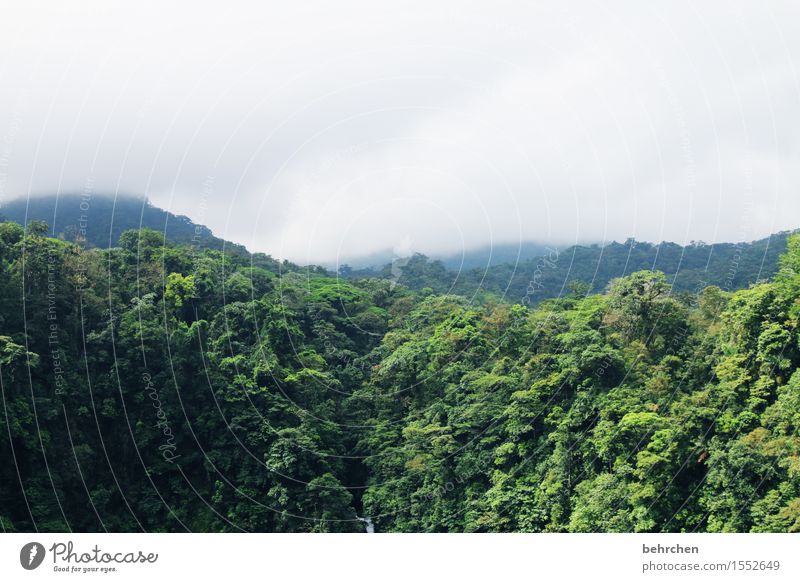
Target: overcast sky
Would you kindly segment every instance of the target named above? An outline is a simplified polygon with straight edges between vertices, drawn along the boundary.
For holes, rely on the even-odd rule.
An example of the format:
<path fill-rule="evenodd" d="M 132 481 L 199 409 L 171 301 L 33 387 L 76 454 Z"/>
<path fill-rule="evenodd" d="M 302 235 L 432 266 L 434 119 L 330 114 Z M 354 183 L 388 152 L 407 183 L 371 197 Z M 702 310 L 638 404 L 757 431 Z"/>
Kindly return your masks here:
<path fill-rule="evenodd" d="M 0 203 L 31 194 L 83 191 L 146 194 L 155 204 L 210 226 L 218 236 L 300 263 L 330 261 L 386 249 L 445 253 L 492 243 L 534 240 L 563 243 L 617 239 L 744 241 L 800 225 L 800 14 L 797 2 L 562 2 L 431 2 L 163 2 L 0 2 Z"/>

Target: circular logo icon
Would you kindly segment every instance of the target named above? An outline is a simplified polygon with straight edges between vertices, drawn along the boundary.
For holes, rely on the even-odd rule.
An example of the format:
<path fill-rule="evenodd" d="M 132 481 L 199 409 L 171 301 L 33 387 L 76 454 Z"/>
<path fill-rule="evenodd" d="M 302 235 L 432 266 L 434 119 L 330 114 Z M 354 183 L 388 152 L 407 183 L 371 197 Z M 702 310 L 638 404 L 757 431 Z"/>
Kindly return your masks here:
<path fill-rule="evenodd" d="M 35 542 L 30 542 L 23 546 L 20 552 L 20 562 L 23 568 L 27 570 L 33 570 L 40 566 L 44 559 L 46 554 L 44 546 L 42 544 Z"/>

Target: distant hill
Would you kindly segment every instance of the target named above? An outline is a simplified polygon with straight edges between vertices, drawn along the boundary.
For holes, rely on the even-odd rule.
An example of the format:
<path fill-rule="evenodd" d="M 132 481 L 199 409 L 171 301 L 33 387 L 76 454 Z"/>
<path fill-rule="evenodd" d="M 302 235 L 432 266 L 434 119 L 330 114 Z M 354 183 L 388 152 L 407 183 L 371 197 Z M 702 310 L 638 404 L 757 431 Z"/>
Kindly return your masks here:
<path fill-rule="evenodd" d="M 457 271 L 467 269 L 485 268 L 506 263 L 512 263 L 540 256 L 547 253 L 555 245 L 549 245 L 545 243 L 525 241 L 520 243 L 494 244 L 454 253 L 430 254 L 430 258 L 440 261 L 448 269 Z M 379 270 L 385 265 L 399 258 L 390 248 L 363 256 L 344 258 L 337 263 L 347 268 L 363 270 Z M 337 264 L 327 263 L 326 267 L 336 271 Z"/>
<path fill-rule="evenodd" d="M 230 250 L 245 248 L 216 237 L 206 226 L 196 224 L 186 216 L 176 215 L 154 206 L 146 198 L 132 195 L 114 197 L 98 195 L 88 197 L 78 194 L 63 194 L 58 196 L 33 197 L 29 199 L 17 199 L 0 208 L 0 219 L 10 220 L 24 225 L 33 220 L 43 221 L 49 224 L 51 236 L 73 241 L 80 235 L 84 236 L 89 246 L 107 248 L 115 246 L 124 230 L 146 227 L 162 232 L 169 241 L 220 250 L 224 245 Z"/>
<path fill-rule="evenodd" d="M 535 304 L 543 300 L 576 292 L 599 293 L 604 291 L 611 280 L 645 269 L 660 270 L 667 274 L 676 293 L 694 291 L 709 285 L 716 285 L 726 290 L 736 290 L 773 276 L 778 268 L 778 258 L 786 249 L 789 232 L 782 232 L 754 242 L 680 245 L 666 242 L 658 244 L 629 240 L 622 243 L 578 245 L 563 249 L 550 248 L 534 242 L 517 245 L 498 245 L 434 259 L 419 254 L 403 259 L 391 258 L 391 254 L 375 253 L 366 259 L 384 261 L 384 266 L 360 268 L 341 266 L 339 275 L 346 278 L 383 278 L 419 291 L 429 287 L 433 292 L 496 297 L 515 302 Z M 77 193 L 12 201 L 0 209 L 0 218 L 26 224 L 33 220 L 46 221 L 53 236 L 75 241 L 79 234 L 85 235 L 88 246 L 106 248 L 115 246 L 124 230 L 147 227 L 163 233 L 168 241 L 209 249 L 225 249 L 230 253 L 249 255 L 245 247 L 215 237 L 206 226 L 196 224 L 186 216 L 176 215 L 154 206 L 144 197 L 131 196 L 111 197 L 96 195 L 87 200 Z M 290 271 L 301 268 L 285 261 L 282 268 Z M 272 265 L 273 259 L 263 254 L 264 259 Z"/>
<path fill-rule="evenodd" d="M 522 242 L 518 244 L 499 244 L 489 245 L 458 253 L 447 255 L 438 255 L 433 258 L 440 260 L 449 270 L 480 269 L 508 263 L 513 263 L 543 255 L 548 253 L 550 248 L 556 246 L 537 242 Z"/>
<path fill-rule="evenodd" d="M 623 243 L 614 242 L 606 245 L 577 245 L 561 250 L 551 250 L 545 254 L 517 262 L 509 262 L 485 268 L 455 271 L 441 261 L 421 255 L 389 263 L 378 269 L 342 270 L 341 274 L 349 278 L 372 277 L 384 278 L 415 289 L 429 288 L 436 293 L 450 293 L 470 296 L 488 293 L 511 301 L 535 304 L 545 299 L 566 295 L 578 289 L 581 293 L 598 293 L 604 291 L 611 280 L 644 269 L 660 270 L 667 274 L 676 293 L 689 292 L 714 284 L 725 290 L 742 289 L 760 280 L 772 277 L 777 270 L 779 257 L 786 249 L 789 232 L 782 232 L 760 240 L 745 243 L 695 244 L 684 246 L 667 242 L 655 244 L 630 240 Z"/>

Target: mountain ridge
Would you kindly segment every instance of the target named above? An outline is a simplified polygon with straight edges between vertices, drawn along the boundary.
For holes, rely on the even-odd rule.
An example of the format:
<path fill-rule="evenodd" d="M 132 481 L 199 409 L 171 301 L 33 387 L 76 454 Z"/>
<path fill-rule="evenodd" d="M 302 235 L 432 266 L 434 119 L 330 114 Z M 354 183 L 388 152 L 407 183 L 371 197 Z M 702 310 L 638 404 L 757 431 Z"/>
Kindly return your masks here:
<path fill-rule="evenodd" d="M 164 234 L 166 239 L 172 242 L 219 250 L 224 247 L 236 250 L 244 250 L 243 246 L 215 236 L 207 226 L 193 222 L 189 217 L 172 213 L 154 205 L 143 195 L 127 194 L 115 196 L 99 194 L 64 193 L 66 194 L 13 199 L 0 208 L 0 220 L 5 219 L 24 225 L 34 220 L 47 222 L 51 236 L 72 241 L 82 237 L 89 246 L 103 248 L 115 247 L 123 231 L 140 228 L 151 228 Z"/>
<path fill-rule="evenodd" d="M 668 276 L 675 292 L 688 292 L 711 284 L 727 290 L 741 289 L 775 274 L 778 268 L 778 257 L 785 251 L 788 237 L 795 231 L 780 232 L 755 241 L 708 244 L 700 242 L 683 245 L 671 242 L 650 243 L 630 238 L 623 242 L 578 244 L 563 248 L 538 242 L 483 247 L 448 257 L 431 258 L 419 252 L 409 257 L 393 258 L 380 267 L 353 268 L 344 264 L 337 269 L 325 268 L 345 279 L 373 278 L 389 280 L 414 289 L 476 297 L 493 297 L 508 301 L 532 304 L 574 292 L 602 293 L 612 280 L 640 270 L 660 270 Z M 0 217 L 22 224 L 35 220 L 47 221 L 53 236 L 73 241 L 83 235 L 88 246 L 108 248 L 116 245 L 123 231 L 145 227 L 160 231 L 169 242 L 245 255 L 251 254 L 244 246 L 216 237 L 208 227 L 193 222 L 189 217 L 172 213 L 153 205 L 144 195 L 68 194 L 15 199 L 0 208 Z M 499 262 L 509 252 L 516 259 Z"/>
<path fill-rule="evenodd" d="M 730 291 L 743 288 L 773 276 L 779 268 L 779 257 L 786 250 L 788 238 L 796 230 L 781 232 L 750 242 L 680 245 L 672 242 L 650 243 L 629 239 L 623 243 L 613 242 L 607 244 L 576 245 L 560 250 L 554 247 L 546 254 L 513 263 L 498 264 L 484 269 L 451 270 L 441 261 L 419 254 L 384 265 L 381 269 L 340 270 L 340 275 L 352 279 L 370 277 L 388 279 L 416 290 L 429 288 L 432 292 L 476 296 L 488 293 L 509 301 L 533 304 L 574 292 L 586 294 L 603 292 L 611 281 L 641 270 L 657 270 L 666 273 L 675 293 L 686 293 L 711 285 Z"/>

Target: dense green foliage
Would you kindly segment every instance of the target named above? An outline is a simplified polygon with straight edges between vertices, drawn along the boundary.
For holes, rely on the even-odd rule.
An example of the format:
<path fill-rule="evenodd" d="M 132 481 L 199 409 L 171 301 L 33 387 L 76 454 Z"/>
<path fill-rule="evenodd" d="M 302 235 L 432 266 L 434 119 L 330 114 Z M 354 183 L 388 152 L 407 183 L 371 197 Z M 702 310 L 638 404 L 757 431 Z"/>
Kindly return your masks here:
<path fill-rule="evenodd" d="M 381 269 L 367 269 L 353 270 L 345 266 L 340 273 L 347 278 L 377 277 L 392 280 L 417 290 L 428 288 L 438 293 L 452 293 L 479 299 L 489 296 L 533 306 L 544 300 L 568 295 L 576 284 L 585 292 L 602 293 L 613 279 L 641 270 L 658 270 L 665 273 L 675 293 L 695 293 L 707 286 L 717 286 L 727 291 L 733 291 L 770 278 L 777 272 L 779 256 L 785 251 L 789 233 L 784 232 L 751 243 L 725 243 L 710 245 L 698 242 L 684 247 L 673 243 L 654 244 L 629 240 L 624 243 L 585 246 L 577 245 L 565 249 L 547 248 L 538 256 L 521 256 L 516 260 L 509 256 L 509 248 L 503 247 L 507 260 L 499 264 L 485 262 L 482 267 L 463 266 L 430 259 L 421 254 L 388 264 Z"/>
<path fill-rule="evenodd" d="M 0 373 L 3 406 L 0 415 L 0 522 L 6 531 L 364 531 L 356 515 L 370 515 L 381 531 L 800 531 L 800 343 L 800 238 L 793 238 L 775 278 L 732 293 L 713 286 L 688 294 L 675 294 L 663 273 L 646 269 L 614 280 L 604 294 L 589 295 L 579 286 L 537 307 L 416 290 L 381 279 L 338 280 L 319 270 L 298 268 L 267 257 L 168 243 L 155 230 L 126 231 L 115 248 L 86 250 L 73 243 L 47 237 L 47 225 L 0 224 Z"/>

